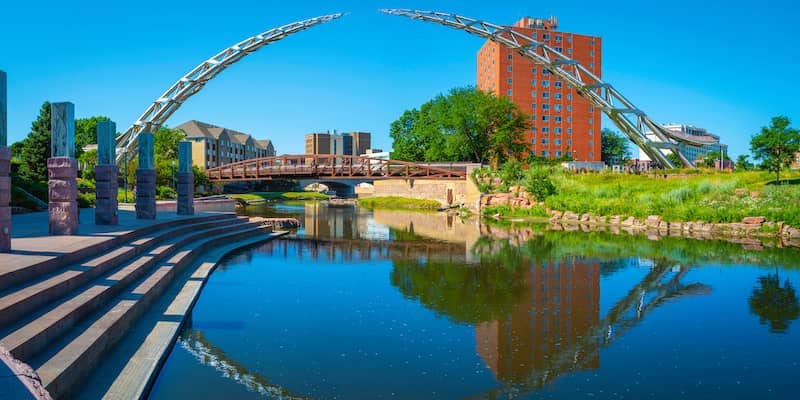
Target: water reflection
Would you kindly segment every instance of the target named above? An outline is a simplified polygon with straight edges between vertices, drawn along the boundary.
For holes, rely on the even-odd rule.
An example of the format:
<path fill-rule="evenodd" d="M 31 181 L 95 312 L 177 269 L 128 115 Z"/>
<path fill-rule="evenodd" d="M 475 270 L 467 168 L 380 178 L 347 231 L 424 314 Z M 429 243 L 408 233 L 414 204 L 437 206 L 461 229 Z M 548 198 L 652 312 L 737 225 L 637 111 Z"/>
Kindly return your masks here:
<path fill-rule="evenodd" d="M 326 297 L 303 287 L 291 288 L 321 304 L 335 303 L 335 322 L 320 313 L 282 301 L 278 309 L 307 319 L 288 318 L 292 326 L 330 326 L 341 339 L 328 347 L 355 354 L 385 339 L 386 316 L 408 326 L 415 324 L 416 313 L 395 317 L 396 308 L 378 308 L 374 305 L 402 294 L 420 315 L 435 313 L 442 322 L 458 327 L 466 338 L 463 354 L 448 354 L 449 360 L 474 360 L 487 369 L 477 368 L 489 383 L 476 383 L 466 390 L 476 398 L 512 398 L 533 393 L 574 372 L 589 371 L 598 376 L 617 360 L 604 349 L 622 339 L 633 352 L 672 343 L 690 348 L 692 343 L 680 337 L 668 337 L 665 342 L 643 344 L 623 337 L 654 317 L 653 310 L 671 310 L 669 323 L 682 329 L 695 321 L 677 311 L 696 304 L 735 315 L 735 305 L 709 302 L 708 298 L 732 298 L 741 306 L 749 294 L 750 310 L 774 333 L 784 333 L 800 313 L 797 296 L 789 279 L 779 277 L 778 272 L 759 277 L 755 288 L 749 291 L 755 275 L 747 276 L 744 289 L 730 295 L 730 283 L 702 273 L 705 264 L 798 265 L 798 252 L 772 248 L 753 253 L 734 243 L 666 238 L 656 241 L 640 236 L 619 236 L 601 232 L 579 233 L 551 231 L 541 226 L 496 226 L 435 214 L 329 208 L 317 202 L 269 208 L 271 215 L 297 217 L 305 225 L 293 237 L 269 242 L 228 259 L 219 270 L 262 262 L 260 285 L 270 294 L 268 281 L 292 282 L 300 273 L 306 286 L 318 275 L 333 279 L 357 279 L 363 286 Z M 229 358 L 202 336 L 201 327 L 182 336 L 180 344 L 199 360 L 263 396 L 300 398 Z M 322 354 L 304 353 L 304 348 L 315 348 L 315 335 L 298 336 L 295 352 L 281 355 L 298 356 L 316 366 L 314 377 L 331 378 L 318 388 L 297 380 L 291 383 L 294 372 L 280 376 L 281 383 L 306 394 L 346 394 L 350 377 L 337 376 L 340 361 L 328 361 Z M 424 332 L 432 323 L 402 330 L 408 340 L 393 338 L 398 353 L 427 347 L 429 354 L 439 349 L 458 352 L 455 342 Z M 406 371 L 376 364 L 363 366 L 367 381 L 402 379 Z M 267 304 L 261 312 L 276 312 L 262 298 L 243 296 L 238 309 Z M 451 365 L 442 372 L 458 374 L 457 362 L 440 364 L 431 354 L 429 366 Z M 430 397 L 431 392 L 453 393 L 439 387 L 418 389 L 418 397 Z M 767 335 L 750 316 L 739 318 L 744 324 Z M 357 295 L 363 289 L 371 293 L 372 304 L 363 305 Z M 692 339 L 711 349 L 713 336 Z M 351 348 L 342 337 L 364 337 Z M 346 331 L 346 321 L 359 321 L 353 331 Z M 699 359 L 680 354 L 686 360 L 683 369 Z M 636 366 L 645 373 L 654 368 L 645 362 Z M 725 355 L 746 365 L 735 351 Z M 251 276 L 239 274 L 236 281 L 245 282 Z M 250 337 L 256 342 L 263 332 L 253 332 Z M 392 359 L 396 365 L 404 359 L 399 355 Z M 383 368 L 390 372 L 365 372 Z M 369 268 L 370 275 L 355 268 Z M 257 358 L 241 361 L 251 365 Z M 691 300 L 688 296 L 707 296 Z"/>
<path fill-rule="evenodd" d="M 760 323 L 769 325 L 769 332 L 780 333 L 787 332 L 790 322 L 800 317 L 800 307 L 796 293 L 790 281 L 786 279 L 781 287 L 780 279 L 777 270 L 775 274 L 768 274 L 758 278 L 758 287 L 754 288 L 752 294 L 749 299 L 749 304 L 751 312 L 759 316 Z"/>

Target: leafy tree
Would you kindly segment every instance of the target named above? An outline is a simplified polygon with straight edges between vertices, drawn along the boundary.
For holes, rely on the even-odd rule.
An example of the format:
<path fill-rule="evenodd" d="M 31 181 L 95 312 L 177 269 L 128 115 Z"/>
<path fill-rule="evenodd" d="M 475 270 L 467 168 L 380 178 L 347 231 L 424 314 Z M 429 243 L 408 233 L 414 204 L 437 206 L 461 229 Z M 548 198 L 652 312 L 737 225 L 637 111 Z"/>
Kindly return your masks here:
<path fill-rule="evenodd" d="M 89 144 L 97 144 L 97 123 L 103 121 L 111 120 L 105 116 L 94 116 L 86 118 L 79 118 L 75 119 L 75 154 L 77 158 L 80 158 L 84 147 Z"/>
<path fill-rule="evenodd" d="M 737 170 L 741 170 L 745 171 L 753 169 L 753 163 L 749 160 L 749 156 L 744 154 L 742 154 L 737 157 L 735 165 Z"/>
<path fill-rule="evenodd" d="M 36 182 L 46 182 L 48 178 L 47 164 L 47 160 L 51 155 L 51 111 L 49 102 L 44 102 L 40 110 L 38 117 L 32 122 L 30 132 L 19 147 L 20 151 L 19 157 L 21 162 L 18 173 L 20 178 Z"/>
<path fill-rule="evenodd" d="M 94 149 L 82 153 L 78 159 L 79 163 L 83 166 L 82 174 L 82 178 L 89 180 L 95 180 L 95 169 L 98 163 L 98 151 Z"/>
<path fill-rule="evenodd" d="M 185 133 L 177 129 L 171 129 L 167 127 L 162 127 L 154 134 L 154 140 L 156 179 L 157 185 L 166 186 L 173 186 L 173 179 L 177 171 L 178 147 L 179 142 L 185 138 Z"/>
<path fill-rule="evenodd" d="M 621 165 L 625 163 L 625 160 L 631 158 L 631 152 L 628 146 L 629 139 L 617 132 L 607 129 L 602 129 L 601 156 L 601 160 L 609 165 Z"/>
<path fill-rule="evenodd" d="M 681 159 L 680 159 L 678 155 L 672 152 L 670 152 L 666 154 L 666 158 L 676 167 L 681 167 L 682 165 Z"/>
<path fill-rule="evenodd" d="M 789 322 L 800 317 L 800 307 L 797 296 L 793 287 L 787 279 L 781 287 L 780 279 L 777 272 L 774 274 L 758 277 L 759 287 L 753 289 L 752 294 L 749 299 L 749 303 L 751 312 L 759 316 L 761 324 L 768 324 L 770 332 L 785 332 L 788 328 Z"/>
<path fill-rule="evenodd" d="M 712 151 L 703 155 L 703 166 L 710 168 L 714 168 L 717 160 L 719 160 L 722 156 L 724 160 L 729 161 L 732 159 L 726 154 L 722 155 L 720 151 Z"/>
<path fill-rule="evenodd" d="M 204 170 L 193 164 L 192 169 L 194 176 L 194 182 L 195 186 L 203 186 L 208 190 L 210 182 L 208 176 Z"/>
<path fill-rule="evenodd" d="M 489 161 L 496 167 L 510 158 L 520 159 L 526 147 L 523 141 L 523 134 L 528 125 L 529 118 L 509 99 L 499 98 L 471 87 L 453 89 L 446 95 L 441 95 L 423 104 L 420 108 L 405 111 L 402 116 L 391 124 L 390 135 L 393 140 L 393 158 L 411 161 L 468 161 L 482 163 Z"/>
<path fill-rule="evenodd" d="M 762 160 L 762 167 L 776 174 L 776 183 L 780 182 L 780 174 L 781 170 L 791 165 L 795 158 L 796 153 L 800 152 L 800 131 L 790 127 L 791 121 L 785 116 L 772 117 L 771 123 L 769 127 L 762 127 L 760 133 L 752 137 L 751 142 L 751 152 L 756 160 Z"/>

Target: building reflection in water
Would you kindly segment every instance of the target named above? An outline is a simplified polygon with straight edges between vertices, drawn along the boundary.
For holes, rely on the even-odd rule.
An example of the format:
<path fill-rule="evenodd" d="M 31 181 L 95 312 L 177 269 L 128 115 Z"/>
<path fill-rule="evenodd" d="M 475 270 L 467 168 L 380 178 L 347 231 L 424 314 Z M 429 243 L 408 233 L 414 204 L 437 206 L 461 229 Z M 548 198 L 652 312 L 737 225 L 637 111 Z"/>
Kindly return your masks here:
<path fill-rule="evenodd" d="M 555 355 L 567 348 L 571 348 L 584 339 L 599 322 L 600 272 L 600 263 L 596 261 L 575 261 L 562 264 L 550 261 L 534 265 L 525 272 L 522 278 L 529 289 L 527 299 L 515 307 L 507 319 L 481 323 L 475 326 L 477 352 L 494 374 L 497 379 L 506 383 L 526 383 L 536 371 L 547 371 L 543 377 L 544 383 L 567 371 L 561 369 L 595 369 L 599 367 L 599 354 L 597 345 L 576 353 L 574 363 L 563 365 L 552 371 L 551 364 Z"/>

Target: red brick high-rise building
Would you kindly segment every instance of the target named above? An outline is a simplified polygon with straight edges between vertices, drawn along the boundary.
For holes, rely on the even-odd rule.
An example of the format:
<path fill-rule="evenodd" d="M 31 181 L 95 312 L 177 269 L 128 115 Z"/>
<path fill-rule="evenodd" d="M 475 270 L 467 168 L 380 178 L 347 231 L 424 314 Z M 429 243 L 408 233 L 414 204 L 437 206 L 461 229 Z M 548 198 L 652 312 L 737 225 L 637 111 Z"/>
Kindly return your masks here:
<path fill-rule="evenodd" d="M 526 141 L 529 145 L 529 150 L 539 156 L 551 158 L 570 155 L 579 161 L 601 161 L 601 112 L 580 96 L 564 82 L 553 75 L 549 71 L 503 46 L 488 40 L 479 51 L 477 57 L 477 87 L 481 90 L 508 97 L 525 112 L 531 114 L 531 127 L 526 134 Z M 554 48 L 570 58 L 578 62 L 597 76 L 601 77 L 602 57 L 602 43 L 599 37 L 557 31 L 557 20 L 554 16 L 546 20 L 525 17 L 521 19 L 512 27 L 515 31 L 527 35 Z"/>

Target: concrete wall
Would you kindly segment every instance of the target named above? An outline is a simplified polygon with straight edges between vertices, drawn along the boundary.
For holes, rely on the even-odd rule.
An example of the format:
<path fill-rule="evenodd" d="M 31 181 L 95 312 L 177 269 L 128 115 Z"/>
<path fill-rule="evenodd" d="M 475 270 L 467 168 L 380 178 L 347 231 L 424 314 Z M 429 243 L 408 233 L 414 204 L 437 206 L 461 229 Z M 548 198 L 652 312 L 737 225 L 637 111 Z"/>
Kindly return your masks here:
<path fill-rule="evenodd" d="M 476 218 L 462 219 L 457 216 L 444 213 L 418 213 L 403 211 L 384 210 L 376 209 L 373 213 L 374 222 L 402 231 L 411 232 L 440 241 L 465 244 L 465 256 L 468 261 L 473 261 L 471 250 L 481 236 L 480 221 Z"/>
<path fill-rule="evenodd" d="M 235 208 L 236 202 L 232 199 L 199 200 L 195 198 L 194 205 L 195 212 L 235 212 Z M 156 205 L 157 211 L 162 212 L 175 212 L 177 209 L 177 203 L 173 199 L 168 201 L 158 201 Z"/>
<path fill-rule="evenodd" d="M 395 196 L 419 199 L 429 199 L 439 201 L 443 206 L 458 205 L 463 205 L 471 209 L 479 210 L 480 193 L 476 185 L 469 178 L 465 180 L 428 180 L 422 179 L 400 180 L 376 180 L 374 183 L 374 191 L 373 196 L 378 197 L 391 196 Z M 448 200 L 448 192 L 452 194 Z"/>

